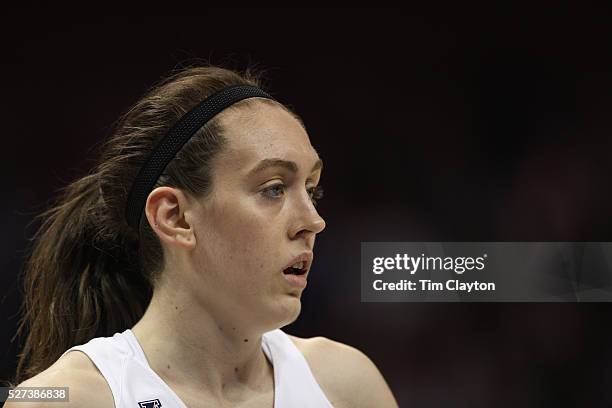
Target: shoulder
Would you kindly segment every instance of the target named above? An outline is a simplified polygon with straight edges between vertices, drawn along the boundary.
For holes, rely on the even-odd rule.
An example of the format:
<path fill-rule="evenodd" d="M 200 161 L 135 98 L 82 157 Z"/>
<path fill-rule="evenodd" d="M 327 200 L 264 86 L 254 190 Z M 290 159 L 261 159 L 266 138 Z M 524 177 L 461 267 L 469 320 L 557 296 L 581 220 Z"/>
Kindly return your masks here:
<path fill-rule="evenodd" d="M 69 402 L 7 402 L 3 407 L 10 408 L 62 408 L 66 407 L 73 408 L 81 407 L 100 408 L 106 408 L 115 407 L 112 393 L 105 379 L 90 359 L 84 353 L 77 351 L 72 351 L 59 358 L 53 365 L 31 378 L 21 383 L 16 387 L 69 387 Z"/>
<path fill-rule="evenodd" d="M 398 407 L 389 387 L 375 364 L 360 350 L 342 343 L 334 341 L 324 337 L 304 338 L 289 336 L 296 346 L 305 357 L 317 381 L 334 406 L 340 407 L 344 406 L 351 407 Z"/>

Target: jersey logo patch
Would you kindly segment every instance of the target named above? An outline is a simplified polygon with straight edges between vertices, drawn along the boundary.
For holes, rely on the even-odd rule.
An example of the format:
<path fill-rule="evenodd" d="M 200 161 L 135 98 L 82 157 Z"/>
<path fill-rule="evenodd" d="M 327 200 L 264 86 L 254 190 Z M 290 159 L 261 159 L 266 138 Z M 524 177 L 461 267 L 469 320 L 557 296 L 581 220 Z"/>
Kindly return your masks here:
<path fill-rule="evenodd" d="M 140 408 L 160 408 L 163 406 L 162 405 L 159 399 L 151 399 L 153 400 L 141 401 L 143 402 L 138 402 Z"/>

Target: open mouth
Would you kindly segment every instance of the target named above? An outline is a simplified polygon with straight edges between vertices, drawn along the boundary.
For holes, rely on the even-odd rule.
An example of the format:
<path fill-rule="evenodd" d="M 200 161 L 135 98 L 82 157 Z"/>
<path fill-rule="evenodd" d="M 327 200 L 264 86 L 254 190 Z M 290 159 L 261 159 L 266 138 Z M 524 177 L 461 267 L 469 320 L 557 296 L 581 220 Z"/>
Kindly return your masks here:
<path fill-rule="evenodd" d="M 304 253 L 299 256 L 295 257 L 294 259 L 283 271 L 285 281 L 291 286 L 295 288 L 304 289 L 307 284 L 307 279 L 308 273 L 312 259 L 312 253 Z"/>
<path fill-rule="evenodd" d="M 302 275 L 306 273 L 306 269 L 305 264 L 304 262 L 299 262 L 299 263 L 291 267 L 286 268 L 283 272 L 286 275 L 290 275 L 288 274 L 295 275 Z"/>
<path fill-rule="evenodd" d="M 304 252 L 299 255 L 295 256 L 292 261 L 289 262 L 282 271 L 285 279 L 292 286 L 301 288 L 301 289 L 305 288 L 307 279 L 312 261 L 313 257 L 312 252 Z"/>

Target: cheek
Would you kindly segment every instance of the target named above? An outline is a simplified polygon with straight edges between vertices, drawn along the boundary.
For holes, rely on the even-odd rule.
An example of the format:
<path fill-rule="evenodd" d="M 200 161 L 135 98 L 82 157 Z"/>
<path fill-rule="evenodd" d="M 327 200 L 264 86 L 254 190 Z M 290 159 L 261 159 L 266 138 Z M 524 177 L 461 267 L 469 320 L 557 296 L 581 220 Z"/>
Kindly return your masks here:
<path fill-rule="evenodd" d="M 279 222 L 268 217 L 262 212 L 258 212 L 246 205 L 217 205 L 218 210 L 209 218 L 214 221 L 208 225 L 205 245 L 207 256 L 213 259 L 217 269 L 222 273 L 232 272 L 227 277 L 235 277 L 237 284 L 254 284 L 264 274 L 274 272 L 281 267 L 284 259 L 281 255 L 281 245 L 282 229 Z"/>

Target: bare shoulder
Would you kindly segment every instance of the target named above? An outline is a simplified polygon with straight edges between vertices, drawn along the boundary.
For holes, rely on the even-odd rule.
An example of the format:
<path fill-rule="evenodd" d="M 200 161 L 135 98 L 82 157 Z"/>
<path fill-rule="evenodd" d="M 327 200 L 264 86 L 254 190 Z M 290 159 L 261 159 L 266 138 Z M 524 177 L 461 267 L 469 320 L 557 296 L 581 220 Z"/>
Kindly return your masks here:
<path fill-rule="evenodd" d="M 35 376 L 21 383 L 17 387 L 69 387 L 69 402 L 7 402 L 3 407 L 10 408 L 62 408 L 67 407 L 74 408 L 78 407 L 107 408 L 114 407 L 114 402 L 111 391 L 105 379 L 90 359 L 83 352 L 73 351 L 64 355 L 48 368 Z"/>
<path fill-rule="evenodd" d="M 351 346 L 322 337 L 315 337 L 306 339 L 293 336 L 289 336 L 305 357 L 316 379 L 334 407 L 394 407 L 398 406 L 389 387 L 375 364 L 362 352 Z"/>

